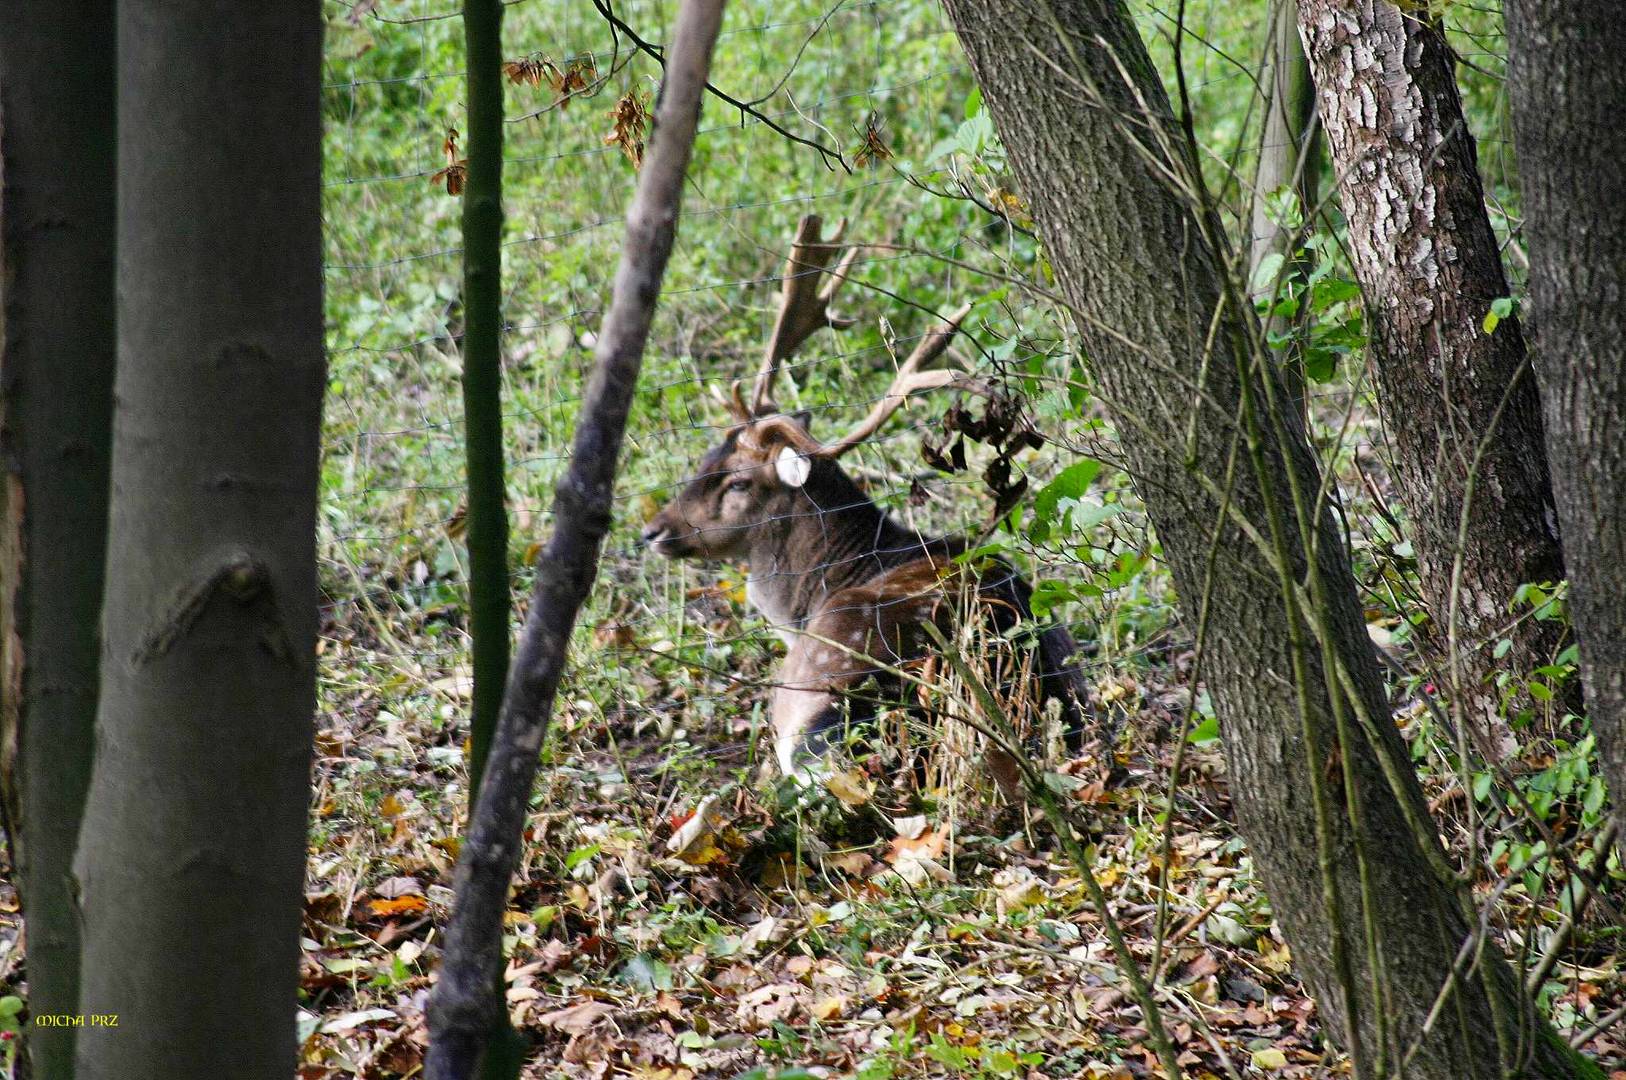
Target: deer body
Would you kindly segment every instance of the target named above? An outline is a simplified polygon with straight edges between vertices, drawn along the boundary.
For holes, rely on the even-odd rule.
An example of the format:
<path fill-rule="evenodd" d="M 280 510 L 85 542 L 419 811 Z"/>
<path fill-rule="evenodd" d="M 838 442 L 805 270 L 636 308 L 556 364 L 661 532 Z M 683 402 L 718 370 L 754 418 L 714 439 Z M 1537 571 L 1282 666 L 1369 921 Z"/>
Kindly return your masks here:
<path fill-rule="evenodd" d="M 965 597 L 972 597 L 988 628 L 1002 634 L 1032 619 L 1027 582 L 997 559 L 973 571 L 955 559 L 966 547 L 962 540 L 927 537 L 900 523 L 875 504 L 839 465 L 836 458 L 877 430 L 910 391 L 948 383 L 943 373 L 921 370 L 944 349 L 968 308 L 948 320 L 948 329 L 931 332 L 903 365 L 893 387 L 854 433 L 827 447 L 812 437 L 805 417 L 780 413 L 768 393 L 782 359 L 819 326 L 838 324 L 825 307 L 851 261 L 850 255 L 833 272 L 823 269 L 835 247 L 818 241 L 820 222 L 805 218 L 784 277 L 786 302 L 749 407 L 735 388 L 735 424 L 673 501 L 649 520 L 643 538 L 655 552 L 667 557 L 746 561 L 748 565 L 747 598 L 778 630 L 789 646 L 770 704 L 776 756 L 788 775 L 828 749 L 830 733 L 864 710 L 849 693 L 868 680 L 896 684 L 895 669 L 930 653 L 929 622 L 946 631 Z M 1067 731 L 1082 730 L 1084 693 L 1069 665 L 1074 643 L 1064 630 L 1052 626 L 1026 635 L 1039 700 L 1059 699 Z M 833 274 L 825 290 L 813 291 L 819 272 Z"/>

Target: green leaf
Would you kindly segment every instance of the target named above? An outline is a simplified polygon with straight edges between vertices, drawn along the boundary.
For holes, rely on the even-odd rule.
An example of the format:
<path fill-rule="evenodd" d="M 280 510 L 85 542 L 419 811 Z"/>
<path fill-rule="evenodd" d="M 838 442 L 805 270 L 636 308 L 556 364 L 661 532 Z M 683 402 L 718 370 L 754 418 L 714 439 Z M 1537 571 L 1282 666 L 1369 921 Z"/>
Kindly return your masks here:
<path fill-rule="evenodd" d="M 595 843 L 575 849 L 568 854 L 563 862 L 567 871 L 573 870 L 582 863 L 598 855 L 601 850 L 601 845 Z"/>
<path fill-rule="evenodd" d="M 1337 367 L 1338 353 L 1329 349 L 1312 347 L 1306 351 L 1304 362 L 1305 375 L 1311 381 L 1319 384 L 1329 382 L 1334 376 Z"/>
<path fill-rule="evenodd" d="M 1036 520 L 1047 522 L 1053 521 L 1060 499 L 1066 498 L 1077 499 L 1082 497 L 1102 468 L 1101 462 L 1088 458 L 1083 458 L 1066 468 L 1041 490 L 1035 498 L 1034 515 Z"/>
<path fill-rule="evenodd" d="M 628 961 L 620 975 L 623 981 L 646 992 L 652 992 L 656 990 L 670 990 L 673 985 L 672 972 L 667 964 L 646 954 L 638 954 Z"/>
<path fill-rule="evenodd" d="M 1255 269 L 1249 286 L 1254 293 L 1273 291 L 1286 258 L 1279 252 L 1271 252 L 1263 258 Z"/>
<path fill-rule="evenodd" d="M 0 998 L 0 1017 L 13 1017 L 21 1013 L 25 1006 L 23 999 L 15 995 L 7 995 Z"/>
<path fill-rule="evenodd" d="M 1312 294 L 1312 307 L 1318 311 L 1322 311 L 1336 304 L 1354 299 L 1360 295 L 1359 285 L 1355 281 L 1339 278 L 1326 278 L 1315 282 Z"/>
<path fill-rule="evenodd" d="M 973 87 L 965 102 L 965 118 L 970 119 L 982 109 L 982 95 L 979 87 Z"/>
<path fill-rule="evenodd" d="M 1486 334 L 1494 333 L 1500 321 L 1510 316 L 1514 308 L 1514 301 L 1509 297 L 1504 297 L 1493 300 L 1482 324 L 1482 328 Z"/>
<path fill-rule="evenodd" d="M 1188 742 L 1200 746 L 1207 745 L 1219 740 L 1219 723 L 1217 717 L 1211 716 L 1205 719 L 1190 731 L 1187 736 Z"/>
<path fill-rule="evenodd" d="M 1054 580 L 1042 580 L 1035 585 L 1030 601 L 1030 606 L 1035 616 L 1042 619 L 1048 618 L 1052 610 L 1060 604 L 1079 599 L 1077 592 L 1065 582 Z"/>

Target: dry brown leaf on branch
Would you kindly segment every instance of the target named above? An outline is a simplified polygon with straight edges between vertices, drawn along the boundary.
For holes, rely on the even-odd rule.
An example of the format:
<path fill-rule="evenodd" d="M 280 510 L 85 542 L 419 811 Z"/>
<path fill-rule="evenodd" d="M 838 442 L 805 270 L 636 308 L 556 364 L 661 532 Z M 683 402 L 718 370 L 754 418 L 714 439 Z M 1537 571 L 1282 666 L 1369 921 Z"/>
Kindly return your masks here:
<path fill-rule="evenodd" d="M 443 142 L 442 149 L 448 163 L 446 167 L 433 173 L 428 179 L 431 184 L 444 187 L 448 195 L 461 196 L 466 183 L 468 160 L 459 156 L 458 140 L 460 135 L 456 128 L 450 128 Z"/>
<path fill-rule="evenodd" d="M 539 87 L 545 82 L 555 94 L 553 104 L 565 109 L 571 97 L 587 92 L 597 77 L 596 64 L 590 55 L 573 57 L 561 66 L 540 52 L 519 59 L 505 62 L 502 69 L 512 84 Z"/>
<path fill-rule="evenodd" d="M 511 83 L 518 84 L 528 84 L 535 88 L 540 86 L 544 76 L 544 65 L 550 63 L 539 53 L 515 60 L 505 61 L 501 68 Z"/>
<path fill-rule="evenodd" d="M 641 167 L 645 145 L 645 138 L 649 116 L 649 96 L 647 92 L 630 90 L 619 98 L 609 114 L 613 121 L 612 131 L 604 137 L 604 145 L 618 145 L 636 169 Z"/>
<path fill-rule="evenodd" d="M 875 166 L 891 158 L 894 154 L 883 138 L 884 120 L 878 113 L 871 112 L 867 118 L 861 133 L 861 142 L 859 148 L 853 154 L 854 165 L 860 167 Z"/>

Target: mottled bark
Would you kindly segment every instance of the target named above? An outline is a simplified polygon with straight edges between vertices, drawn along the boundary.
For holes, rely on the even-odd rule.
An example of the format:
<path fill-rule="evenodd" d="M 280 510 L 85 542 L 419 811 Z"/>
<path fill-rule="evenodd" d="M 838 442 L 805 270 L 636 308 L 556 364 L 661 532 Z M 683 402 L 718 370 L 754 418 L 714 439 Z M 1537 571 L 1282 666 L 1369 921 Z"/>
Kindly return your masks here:
<path fill-rule="evenodd" d="M 1119 0 L 945 0 L 1024 192 L 1031 201 L 1048 255 L 1121 440 L 1131 473 L 1153 519 L 1188 616 L 1203 602 L 1223 621 L 1203 660 L 1226 746 L 1229 781 L 1243 832 L 1294 954 L 1334 1039 L 1353 1049 L 1356 1033 L 1368 1071 L 1381 1060 L 1391 1072 L 1414 1046 L 1406 1076 L 1434 1080 L 1503 1077 L 1505 1066 L 1532 1076 L 1577 1076 L 1577 1062 L 1533 1011 L 1495 945 L 1487 945 L 1471 978 L 1455 981 L 1441 1021 L 1425 1031 L 1425 1021 L 1464 942 L 1473 934 L 1388 709 L 1345 550 L 1330 512 L 1310 513 L 1319 477 L 1304 437 L 1282 413 L 1273 367 L 1259 357 L 1236 294 L 1223 280 L 1223 238 L 1163 178 L 1171 173 L 1189 188 L 1196 171 L 1142 43 Z M 1279 559 L 1294 583 L 1285 587 L 1270 560 Z M 1221 492 L 1235 465 L 1227 513 Z M 1296 602 L 1300 586 L 1314 595 L 1315 604 Z"/>
<path fill-rule="evenodd" d="M 1348 227 L 1348 246 L 1366 301 L 1380 408 L 1393 446 L 1394 478 L 1410 521 L 1421 583 L 1439 645 L 1454 650 L 1459 703 L 1486 750 L 1499 758 L 1509 749 L 1507 723 L 1494 677 L 1499 669 L 1521 677 L 1552 661 L 1561 644 L 1562 624 L 1517 618 L 1510 606 L 1519 584 L 1563 579 L 1564 570 L 1543 443 L 1541 404 L 1518 319 L 1506 318 L 1489 334 L 1482 327 L 1492 302 L 1509 293 L 1497 245 L 1486 211 L 1473 140 L 1464 120 L 1449 50 L 1439 25 L 1385 0 L 1300 0 L 1300 20 Z M 1512 639 L 1513 649 L 1499 662 L 1493 652 L 1503 637 Z"/>
<path fill-rule="evenodd" d="M 446 950 L 429 1008 L 431 1046 L 426 1068 L 428 1080 L 467 1080 L 491 1053 L 490 1039 L 503 1025 L 501 934 L 509 886 L 518 861 L 531 790 L 575 621 L 595 579 L 602 541 L 609 528 L 619 453 L 665 268 L 674 242 L 683 184 L 700 115 L 700 102 L 722 14 L 722 0 L 682 0 L 668 52 L 652 138 L 629 212 L 621 259 L 596 349 L 594 366 L 580 409 L 569 468 L 557 487 L 553 509 L 556 528 L 537 561 L 537 578 L 479 797 L 470 822 L 456 874 L 456 904 L 446 937 Z"/>
<path fill-rule="evenodd" d="M 111 0 L 75 0 L 57 5 L 13 4 L 0 15 L 0 466 L 0 716 L 7 825 L 27 922 L 28 1002 L 34 1015 L 78 1012 L 79 930 L 68 878 L 84 800 L 90 780 L 99 665 L 97 627 L 102 600 L 114 354 L 114 6 Z M 63 1080 L 72 1074 L 75 1028 L 30 1026 L 25 1032 L 36 1079 Z"/>
<path fill-rule="evenodd" d="M 1626 20 L 1615 0 L 1508 0 L 1505 7 L 1510 56 L 1509 85 L 1530 254 L 1529 302 L 1534 350 L 1546 408 L 1546 434 L 1570 579 L 1571 609 L 1579 646 L 1587 704 L 1618 821 L 1626 825 L 1626 590 L 1621 589 L 1626 567 L 1626 181 L 1621 132 L 1626 110 Z"/>
<path fill-rule="evenodd" d="M 315 530 L 323 362 L 320 209 L 321 8 L 312 0 L 124 0 L 118 6 L 118 348 L 97 757 L 76 859 L 83 914 L 82 1012 L 119 1015 L 118 1026 L 81 1029 L 77 1060 L 80 1080 L 168 1080 L 179 1077 L 286 1080 L 296 1068 L 295 1016 L 315 694 L 316 585 Z"/>

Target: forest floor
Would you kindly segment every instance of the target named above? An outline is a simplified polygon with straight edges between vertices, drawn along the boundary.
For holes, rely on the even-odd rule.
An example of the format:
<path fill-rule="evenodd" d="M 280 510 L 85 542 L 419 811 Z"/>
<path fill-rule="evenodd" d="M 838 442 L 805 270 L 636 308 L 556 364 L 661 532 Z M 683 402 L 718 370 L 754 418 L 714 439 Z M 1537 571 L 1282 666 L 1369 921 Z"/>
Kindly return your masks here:
<path fill-rule="evenodd" d="M 508 916 L 508 1001 L 514 1022 L 532 1042 L 526 1076 L 679 1080 L 742 1077 L 1139 1077 L 1158 1073 L 1142 1013 L 1130 996 L 1082 881 L 1035 810 L 1002 797 L 983 769 L 951 769 L 953 784 L 922 793 L 877 756 L 811 792 L 783 783 L 759 755 L 760 687 L 780 647 L 752 634 L 735 585 L 690 590 L 689 629 L 716 642 L 745 640 L 717 671 L 672 661 L 672 641 L 646 640 L 636 619 L 607 620 L 594 630 L 582 670 L 630 672 L 604 700 L 569 693 L 562 699 Z M 1181 675 L 1190 658 L 1172 649 L 1149 677 L 1104 677 L 1095 688 L 1103 713 L 1124 720 L 1115 745 L 1053 766 L 1073 812 L 1095 840 L 1093 869 L 1143 971 L 1158 963 L 1157 998 L 1183 1068 L 1193 1078 L 1342 1076 L 1346 1066 L 1329 1048 L 1233 825 L 1217 740 L 1188 741 L 1171 825 L 1166 828 L 1171 768 L 1190 700 Z M 419 1071 L 426 1041 L 423 1012 L 449 903 L 458 833 L 463 749 L 450 740 L 467 702 L 465 673 L 415 670 L 411 681 L 433 688 L 434 706 L 407 717 L 390 710 L 388 676 L 334 688 L 321 720 L 304 951 L 301 1077 L 393 1080 Z M 1626 980 L 1609 954 L 1580 952 L 1561 972 L 1552 1015 L 1582 1028 L 1626 1000 Z M 328 622 L 325 657 L 337 671 L 387 670 L 390 648 L 357 619 Z M 1616 1033 L 1586 1047 L 1615 1077 L 1626 1077 L 1626 1041 Z"/>

